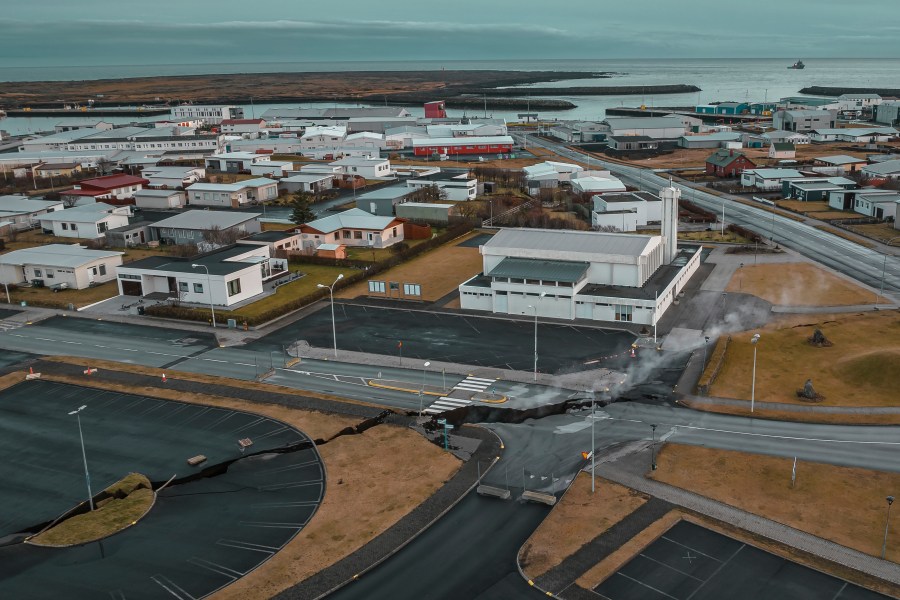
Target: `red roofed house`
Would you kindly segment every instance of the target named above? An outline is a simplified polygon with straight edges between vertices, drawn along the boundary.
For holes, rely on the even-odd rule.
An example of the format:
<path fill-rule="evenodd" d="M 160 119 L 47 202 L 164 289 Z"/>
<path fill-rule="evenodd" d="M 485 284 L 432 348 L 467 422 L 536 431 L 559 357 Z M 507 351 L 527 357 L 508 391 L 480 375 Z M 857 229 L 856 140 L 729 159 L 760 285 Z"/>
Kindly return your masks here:
<path fill-rule="evenodd" d="M 756 168 L 756 164 L 748 158 L 742 152 L 737 152 L 731 149 L 721 149 L 716 152 L 706 159 L 705 168 L 706 175 L 714 175 L 718 177 L 735 177 L 740 176 L 743 171 Z"/>
<path fill-rule="evenodd" d="M 262 119 L 226 119 L 221 121 L 221 133 L 226 134 L 258 133 L 266 127 L 266 121 Z"/>
<path fill-rule="evenodd" d="M 98 201 L 132 200 L 135 192 L 140 190 L 150 182 L 143 178 L 125 174 L 114 174 L 80 181 L 75 184 L 73 189 L 61 193 L 62 197 L 76 198 L 91 197 Z"/>

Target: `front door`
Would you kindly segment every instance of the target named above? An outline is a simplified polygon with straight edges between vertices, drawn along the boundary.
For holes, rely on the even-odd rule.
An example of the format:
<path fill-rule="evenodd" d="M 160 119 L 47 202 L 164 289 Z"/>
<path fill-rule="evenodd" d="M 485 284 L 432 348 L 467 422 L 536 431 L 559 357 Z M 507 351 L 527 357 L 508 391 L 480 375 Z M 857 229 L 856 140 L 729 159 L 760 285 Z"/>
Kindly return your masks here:
<path fill-rule="evenodd" d="M 178 295 L 177 286 L 177 282 L 176 278 L 172 277 L 167 277 L 168 285 L 168 290 L 170 294 Z"/>
<path fill-rule="evenodd" d="M 375 235 L 372 231 L 367 234 L 368 236 L 368 242 L 370 246 L 375 244 Z"/>

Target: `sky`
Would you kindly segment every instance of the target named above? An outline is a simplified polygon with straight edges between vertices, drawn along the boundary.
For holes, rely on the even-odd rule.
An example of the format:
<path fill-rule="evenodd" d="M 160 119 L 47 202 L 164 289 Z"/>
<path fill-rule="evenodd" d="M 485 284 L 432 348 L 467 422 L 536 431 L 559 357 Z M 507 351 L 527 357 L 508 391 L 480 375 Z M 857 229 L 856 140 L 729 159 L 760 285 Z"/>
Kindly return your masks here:
<path fill-rule="evenodd" d="M 832 0 L 755 0 L 749 3 L 720 0 L 430 0 L 266 0 L 256 3 L 245 0 L 30 0 L 0 0 L 0 62 L 9 67 L 86 65 L 107 65 L 414 60 L 590 59 L 663 58 L 899 57 L 900 53 L 900 6 L 897 0 L 857 0 L 849 4 Z"/>

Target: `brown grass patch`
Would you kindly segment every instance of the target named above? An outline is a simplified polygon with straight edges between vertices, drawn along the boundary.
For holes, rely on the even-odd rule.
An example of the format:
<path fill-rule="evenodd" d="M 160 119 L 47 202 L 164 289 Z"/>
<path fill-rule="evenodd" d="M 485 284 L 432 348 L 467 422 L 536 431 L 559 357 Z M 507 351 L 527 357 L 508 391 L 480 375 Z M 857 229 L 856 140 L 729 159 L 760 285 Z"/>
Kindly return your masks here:
<path fill-rule="evenodd" d="M 885 498 L 900 489 L 900 474 L 798 461 L 796 485 L 791 487 L 792 459 L 667 443 L 658 454 L 658 469 L 650 474 L 652 478 L 705 496 L 874 556 L 880 556 L 885 522 L 886 506 Z M 900 561 L 900 544 L 889 544 L 887 559 L 896 562 Z M 891 517 L 893 531 L 900 526 L 900 517 L 894 512 Z"/>
<path fill-rule="evenodd" d="M 900 230 L 894 228 L 894 223 L 879 223 L 875 224 L 848 225 L 849 229 L 856 233 L 885 242 L 890 239 L 900 237 Z"/>
<path fill-rule="evenodd" d="M 740 292 L 752 294 L 776 305 L 797 306 L 845 306 L 863 304 L 871 304 L 875 302 L 875 294 L 868 291 L 809 263 L 782 263 L 770 264 L 747 265 L 735 271 L 726 289 L 730 292 Z"/>
<path fill-rule="evenodd" d="M 824 220 L 826 221 L 853 218 L 857 217 L 859 213 L 852 213 L 843 211 L 839 211 L 831 210 L 833 211 L 812 212 L 806 213 L 806 216 L 812 219 Z"/>
<path fill-rule="evenodd" d="M 678 239 L 683 240 L 708 242 L 731 243 L 745 244 L 750 243 L 748 239 L 738 234 L 727 231 L 723 235 L 719 229 L 704 231 L 686 231 L 678 233 Z"/>
<path fill-rule="evenodd" d="M 757 418 L 785 421 L 807 423 L 869 425 L 900 425 L 900 414 L 851 414 L 815 412 L 805 412 L 770 409 L 767 402 L 756 401 L 753 416 Z M 695 410 L 712 413 L 745 416 L 750 415 L 749 407 L 714 404 L 696 403 L 690 400 L 683 400 L 679 403 Z"/>
<path fill-rule="evenodd" d="M 528 578 L 533 579 L 546 573 L 584 545 L 633 512 L 647 501 L 647 496 L 623 486 L 598 478 L 595 494 L 591 493 L 591 474 L 580 472 L 561 500 L 520 549 L 520 564 Z"/>
<path fill-rule="evenodd" d="M 258 569 L 213 596 L 217 600 L 267 599 L 290 586 L 307 578 L 355 551 L 399 520 L 432 494 L 459 469 L 459 460 L 426 441 L 410 430 L 391 426 L 380 426 L 355 436 L 343 436 L 318 448 L 328 470 L 328 485 L 324 500 L 311 522 L 286 547 Z"/>
<path fill-rule="evenodd" d="M 378 280 L 421 284 L 422 300 L 434 301 L 457 289 L 462 282 L 481 272 L 483 263 L 478 248 L 458 246 L 459 243 L 480 233 L 472 232 L 464 236 L 451 241 L 412 260 L 373 277 Z M 340 290 L 335 296 L 341 298 L 353 298 L 368 294 L 368 286 L 366 280 Z"/>
<path fill-rule="evenodd" d="M 778 207 L 797 212 L 806 214 L 806 213 L 818 211 L 826 211 L 831 210 L 827 201 L 811 201 L 789 200 L 779 200 L 775 202 Z"/>
<path fill-rule="evenodd" d="M 787 326 L 771 324 L 762 330 L 757 354 L 756 401 L 804 404 L 796 396 L 796 390 L 801 388 L 807 378 L 811 377 L 817 392 L 825 396 L 824 405 L 837 406 L 899 406 L 900 402 L 896 386 L 896 357 L 900 347 L 900 313 L 894 310 L 859 314 L 844 314 L 827 321 L 810 314 L 803 325 Z M 753 330 L 732 334 L 732 341 L 727 350 L 725 363 L 709 393 L 713 396 L 750 400 L 753 347 L 750 342 Z M 819 327 L 834 346 L 822 348 L 811 346 L 806 340 Z M 888 366 L 888 373 L 881 373 Z"/>

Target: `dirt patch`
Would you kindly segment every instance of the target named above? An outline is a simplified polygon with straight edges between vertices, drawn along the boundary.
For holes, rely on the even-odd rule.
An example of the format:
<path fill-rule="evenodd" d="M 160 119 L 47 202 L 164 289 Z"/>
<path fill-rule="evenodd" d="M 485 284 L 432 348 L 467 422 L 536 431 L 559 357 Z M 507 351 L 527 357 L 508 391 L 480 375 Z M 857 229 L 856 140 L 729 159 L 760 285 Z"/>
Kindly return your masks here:
<path fill-rule="evenodd" d="M 880 556 L 886 515 L 886 497 L 900 489 L 900 474 L 850 468 L 803 461 L 798 462 L 796 484 L 791 486 L 792 459 L 674 444 L 666 444 L 658 455 L 658 469 L 650 475 L 655 479 L 685 489 L 874 556 Z M 900 545 L 889 543 L 887 559 L 896 562 L 900 559 Z M 891 530 L 900 526 L 900 518 L 895 512 L 891 516 Z"/>
<path fill-rule="evenodd" d="M 850 230 L 861 235 L 881 241 L 886 241 L 900 236 L 900 230 L 896 229 L 893 223 L 877 223 L 875 224 L 851 225 L 847 226 Z"/>
<path fill-rule="evenodd" d="M 848 282 L 814 265 L 806 263 L 782 263 L 778 264 L 746 265 L 735 272 L 726 288 L 730 292 L 739 292 L 752 294 L 776 305 L 793 306 L 844 306 L 875 303 L 875 294 Z"/>
<path fill-rule="evenodd" d="M 844 219 L 850 219 L 859 217 L 859 213 L 851 213 L 843 211 L 835 211 L 825 211 L 819 212 L 815 211 L 804 213 L 808 218 L 826 221 Z"/>
<path fill-rule="evenodd" d="M 281 551 L 255 571 L 213 596 L 217 600 L 268 599 L 280 591 L 307 578 L 355 551 L 392 525 L 431 495 L 459 469 L 459 461 L 409 430 L 390 426 L 379 426 L 356 436 L 343 436 L 319 448 L 327 469 L 329 479 L 324 500 L 310 524 Z"/>
<path fill-rule="evenodd" d="M 593 539 L 633 512 L 647 501 L 647 496 L 630 489 L 602 479 L 597 480 L 595 493 L 591 494 L 591 479 L 589 474 L 581 472 L 560 501 L 523 546 L 520 552 L 520 562 L 523 570 L 529 579 L 534 579 L 546 573 Z"/>
<path fill-rule="evenodd" d="M 397 266 L 373 277 L 378 280 L 405 283 L 421 283 L 422 300 L 434 301 L 456 290 L 459 285 L 482 270 L 482 257 L 477 247 L 466 247 L 457 245 L 462 241 L 478 235 L 480 232 L 471 232 L 465 236 L 453 240 L 406 263 Z M 354 298 L 368 294 L 368 283 L 364 281 L 341 290 L 336 296 L 340 298 Z"/>
<path fill-rule="evenodd" d="M 762 330 L 757 352 L 756 399 L 758 408 L 764 402 L 802 404 L 794 393 L 810 376 L 816 389 L 826 397 L 822 405 L 841 406 L 900 406 L 896 383 L 896 357 L 900 349 L 900 313 L 896 311 L 880 311 L 874 313 L 841 315 L 832 320 L 810 315 L 799 325 L 771 324 Z M 756 331 L 734 333 L 726 353 L 725 363 L 708 394 L 712 396 L 750 400 L 753 347 L 749 340 Z M 821 348 L 812 346 L 806 341 L 818 327 L 834 345 Z"/>

